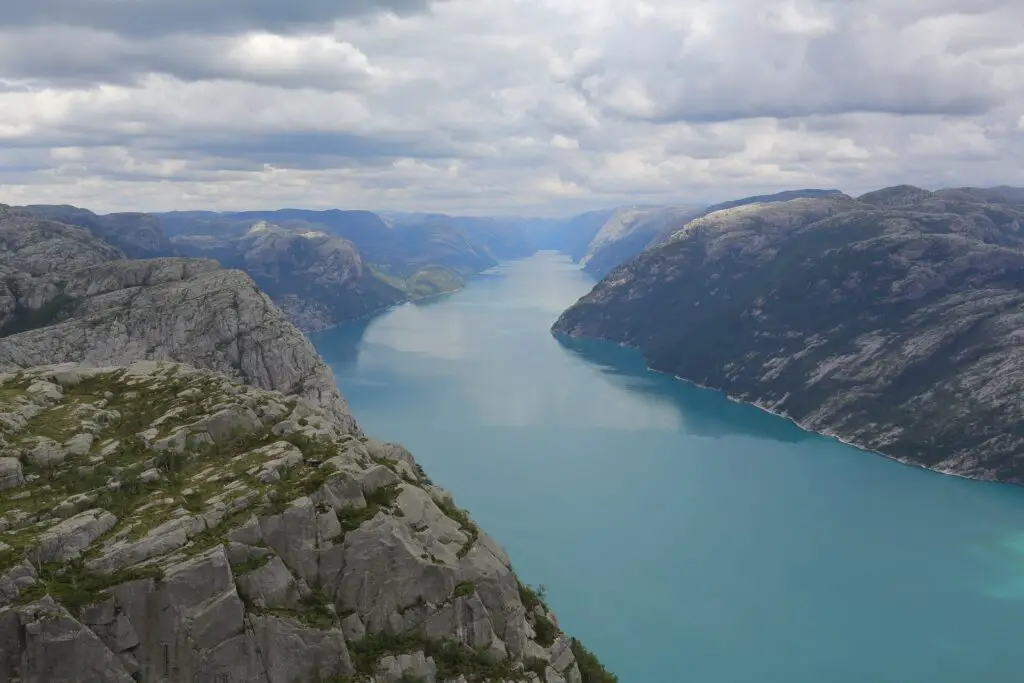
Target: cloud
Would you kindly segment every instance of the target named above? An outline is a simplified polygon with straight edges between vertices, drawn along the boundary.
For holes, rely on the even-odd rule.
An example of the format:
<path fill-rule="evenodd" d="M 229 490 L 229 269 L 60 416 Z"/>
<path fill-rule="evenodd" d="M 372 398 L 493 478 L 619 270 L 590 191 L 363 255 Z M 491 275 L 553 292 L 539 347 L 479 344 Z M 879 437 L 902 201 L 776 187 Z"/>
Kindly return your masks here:
<path fill-rule="evenodd" d="M 1024 183 L 1024 36 L 1024 6 L 1012 0 L 700 0 L 480 0 L 280 3 L 243 1 L 42 0 L 9 8 L 0 20 L 0 202 L 77 202 L 100 210 L 328 206 L 483 213 L 565 213 L 620 203 L 713 201 L 796 186 L 839 187 L 853 193 L 904 181 L 926 186 Z"/>
<path fill-rule="evenodd" d="M 204 34 L 237 33 L 252 31 L 270 31 L 293 32 L 312 27 L 327 25 L 339 18 L 371 14 L 385 11 L 403 15 L 426 11 L 432 0 L 304 0 L 300 2 L 282 2 L 278 0 L 33 0 L 29 2 L 8 2 L 0 16 L 0 26 L 14 27 L 49 26 L 57 25 L 83 27 L 112 31 L 120 34 L 149 37 L 183 32 Z"/>

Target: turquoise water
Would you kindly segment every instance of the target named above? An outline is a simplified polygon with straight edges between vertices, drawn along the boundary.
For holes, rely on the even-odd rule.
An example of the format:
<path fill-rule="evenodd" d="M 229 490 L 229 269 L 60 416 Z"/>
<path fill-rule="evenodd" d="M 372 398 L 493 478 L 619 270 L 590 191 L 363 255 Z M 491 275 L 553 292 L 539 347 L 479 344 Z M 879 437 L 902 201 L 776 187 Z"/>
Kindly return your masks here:
<path fill-rule="evenodd" d="M 597 343 L 566 349 L 547 332 L 561 311 L 589 289 L 593 282 L 561 254 L 541 253 L 475 279 L 465 290 L 315 335 L 313 341 L 331 365 L 356 417 L 369 434 L 408 446 L 437 483 L 450 489 L 481 525 L 507 548 L 524 581 L 545 586 L 564 629 L 584 640 L 625 683 L 998 683 L 1024 680 L 1024 489 L 964 481 L 897 464 L 802 431 L 782 419 L 646 370 L 636 353 Z"/>

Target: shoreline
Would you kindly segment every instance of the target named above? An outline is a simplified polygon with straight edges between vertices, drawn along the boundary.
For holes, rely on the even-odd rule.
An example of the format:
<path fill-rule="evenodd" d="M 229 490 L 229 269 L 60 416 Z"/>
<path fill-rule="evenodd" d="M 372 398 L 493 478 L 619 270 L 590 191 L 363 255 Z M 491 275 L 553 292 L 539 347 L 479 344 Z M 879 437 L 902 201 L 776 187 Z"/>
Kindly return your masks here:
<path fill-rule="evenodd" d="M 786 413 L 769 407 L 758 401 L 750 401 L 733 395 L 724 390 L 702 384 L 668 371 L 658 369 L 650 365 L 640 348 L 626 342 L 613 342 L 603 338 L 583 335 L 577 336 L 552 332 L 553 336 L 571 339 L 588 339 L 609 343 L 638 352 L 642 358 L 647 372 L 663 375 L 701 389 L 714 392 L 723 396 L 732 403 L 750 406 L 776 417 L 783 419 L 805 432 L 831 439 L 865 453 L 881 457 L 889 461 L 910 467 L 960 479 L 988 484 L 1016 486 L 1024 486 L 1024 483 L 986 479 L 943 469 L 932 467 L 903 458 L 896 457 L 868 447 L 846 438 L 831 430 L 812 429 Z"/>

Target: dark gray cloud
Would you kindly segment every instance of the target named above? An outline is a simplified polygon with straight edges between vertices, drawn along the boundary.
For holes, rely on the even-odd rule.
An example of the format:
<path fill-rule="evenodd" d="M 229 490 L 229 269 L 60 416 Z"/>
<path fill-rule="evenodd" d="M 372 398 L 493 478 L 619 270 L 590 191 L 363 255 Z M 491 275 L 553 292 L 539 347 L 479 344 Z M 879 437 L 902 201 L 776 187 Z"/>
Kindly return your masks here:
<path fill-rule="evenodd" d="M 426 11 L 435 0 L 121 0 L 16 0 L 5 3 L 0 16 L 0 27 L 53 26 L 89 27 L 129 36 L 156 36 L 176 33 L 229 34 L 251 31 L 294 32 L 325 25 L 342 18 L 384 12 L 392 12 L 402 15 Z"/>

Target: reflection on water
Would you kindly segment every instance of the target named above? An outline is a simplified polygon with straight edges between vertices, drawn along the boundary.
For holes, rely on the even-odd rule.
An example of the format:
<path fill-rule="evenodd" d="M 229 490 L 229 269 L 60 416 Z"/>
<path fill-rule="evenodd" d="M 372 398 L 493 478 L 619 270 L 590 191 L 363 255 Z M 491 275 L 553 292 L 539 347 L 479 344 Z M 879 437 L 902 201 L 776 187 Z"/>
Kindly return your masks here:
<path fill-rule="evenodd" d="M 449 489 L 487 531 L 507 547 L 525 581 L 545 584 L 563 627 L 589 644 L 628 683 L 662 683 L 686 680 L 704 683 L 1006 683 L 1020 681 L 1020 634 L 1024 610 L 1024 489 L 963 481 L 900 465 L 802 431 L 787 421 L 645 369 L 637 352 L 595 342 L 558 343 L 547 331 L 561 311 L 591 288 L 593 282 L 561 256 L 544 254 L 501 266 L 458 293 L 409 305 L 313 336 L 365 431 L 408 446 L 437 483 Z"/>
<path fill-rule="evenodd" d="M 641 354 L 634 350 L 594 340 L 560 339 L 562 346 L 580 358 L 595 366 L 608 381 L 628 392 L 641 394 L 650 401 L 671 404 L 680 416 L 680 429 L 694 435 L 706 436 L 745 433 L 786 442 L 798 442 L 810 439 L 812 435 L 786 422 L 752 407 L 737 404 L 718 392 L 710 392 L 647 370 Z"/>

